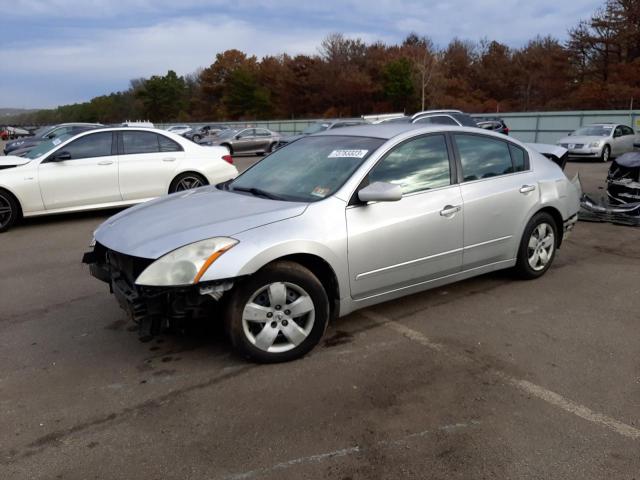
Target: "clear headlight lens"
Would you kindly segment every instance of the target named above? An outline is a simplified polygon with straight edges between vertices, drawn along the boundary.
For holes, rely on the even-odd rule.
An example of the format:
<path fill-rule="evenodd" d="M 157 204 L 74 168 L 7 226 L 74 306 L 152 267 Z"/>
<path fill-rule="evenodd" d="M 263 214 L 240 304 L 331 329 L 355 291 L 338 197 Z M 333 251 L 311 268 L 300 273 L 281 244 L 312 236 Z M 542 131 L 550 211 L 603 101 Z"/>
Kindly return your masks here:
<path fill-rule="evenodd" d="M 600 141 L 596 141 L 591 143 L 587 146 L 590 148 L 599 148 L 602 144 L 602 142 Z"/>
<path fill-rule="evenodd" d="M 161 257 L 144 270 L 135 283 L 139 285 L 150 286 L 175 286 L 196 284 L 215 260 L 239 242 L 235 239 L 224 237 L 218 237 L 204 240 L 181 247 Z"/>

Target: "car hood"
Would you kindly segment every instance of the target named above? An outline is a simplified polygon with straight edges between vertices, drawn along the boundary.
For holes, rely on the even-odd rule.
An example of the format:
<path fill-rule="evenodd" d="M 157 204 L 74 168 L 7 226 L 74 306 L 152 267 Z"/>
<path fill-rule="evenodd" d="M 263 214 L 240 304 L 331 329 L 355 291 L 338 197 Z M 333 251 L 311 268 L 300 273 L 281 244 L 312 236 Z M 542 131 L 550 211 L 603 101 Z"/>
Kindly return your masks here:
<path fill-rule="evenodd" d="M 17 156 L 13 155 L 9 155 L 5 156 L 0 156 L 0 168 L 5 168 L 17 166 L 26 164 L 32 161 L 30 160 L 32 159 Z"/>
<path fill-rule="evenodd" d="M 37 138 L 31 138 L 15 140 L 7 143 L 5 148 L 8 150 L 14 150 L 20 148 L 20 149 L 34 146 L 38 144 L 44 140 L 36 137 Z"/>
<path fill-rule="evenodd" d="M 249 195 L 219 190 L 214 185 L 163 197 L 128 209 L 112 217 L 102 224 L 95 232 L 96 241 L 108 248 L 124 254 L 145 258 L 155 259 L 179 247 L 198 241 L 219 236 L 233 236 L 250 229 L 300 215 L 305 211 L 307 204 L 272 200 Z"/>
<path fill-rule="evenodd" d="M 590 143 L 598 141 L 603 141 L 607 139 L 607 137 L 599 136 L 568 136 L 559 140 L 557 143 L 564 144 L 580 144 L 587 145 Z"/>

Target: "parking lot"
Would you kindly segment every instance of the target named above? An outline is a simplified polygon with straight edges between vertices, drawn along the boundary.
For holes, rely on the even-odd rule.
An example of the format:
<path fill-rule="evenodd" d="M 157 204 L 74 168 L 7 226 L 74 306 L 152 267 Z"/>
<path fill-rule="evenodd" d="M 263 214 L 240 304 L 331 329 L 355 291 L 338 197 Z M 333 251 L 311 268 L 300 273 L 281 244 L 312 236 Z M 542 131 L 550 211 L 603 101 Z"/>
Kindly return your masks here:
<path fill-rule="evenodd" d="M 96 227 L 114 211 L 29 219 L 0 237 L 0 363 L 0 478 L 61 479 L 115 478 L 200 479 L 286 479 L 323 478 L 341 480 L 414 478 L 445 479 L 539 478 L 544 479 L 640 479 L 640 273 L 640 229 L 580 222 L 547 275 L 534 282 L 515 281 L 506 273 L 492 274 L 356 312 L 331 324 L 322 344 L 302 360 L 278 365 L 251 365 L 233 353 L 216 322 L 184 335 L 165 335 L 143 344 L 104 284 L 92 278 L 80 260 Z M 584 190 L 597 193 L 609 165 L 576 161 L 567 166 L 570 176 L 580 171 Z M 241 170 L 256 158 L 236 159 Z"/>

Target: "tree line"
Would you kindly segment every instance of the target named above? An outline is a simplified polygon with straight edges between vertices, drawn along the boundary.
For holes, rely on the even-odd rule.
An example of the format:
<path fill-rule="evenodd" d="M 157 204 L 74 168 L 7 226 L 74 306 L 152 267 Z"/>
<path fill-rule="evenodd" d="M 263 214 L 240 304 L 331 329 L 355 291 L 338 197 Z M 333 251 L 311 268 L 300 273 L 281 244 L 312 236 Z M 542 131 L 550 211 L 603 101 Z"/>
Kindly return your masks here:
<path fill-rule="evenodd" d="M 411 33 L 399 44 L 368 43 L 336 33 L 325 38 L 315 55 L 281 55 L 258 58 L 234 49 L 217 54 L 212 65 L 182 77 L 171 71 L 164 75 L 132 80 L 128 90 L 94 98 L 90 101 L 27 114 L 15 119 L 21 123 L 49 124 L 70 121 L 117 123 L 127 119 L 148 119 L 154 122 L 248 120 L 326 117 L 350 117 L 383 112 L 410 112 L 435 108 L 456 108 L 471 112 L 490 112 L 587 109 L 627 109 L 634 97 L 640 105 L 640 0 L 608 0 L 591 18 L 581 21 L 569 31 L 568 40 L 564 42 L 552 37 L 536 37 L 518 49 L 487 39 L 475 43 L 454 38 L 446 47 L 438 48 L 427 36 Z"/>

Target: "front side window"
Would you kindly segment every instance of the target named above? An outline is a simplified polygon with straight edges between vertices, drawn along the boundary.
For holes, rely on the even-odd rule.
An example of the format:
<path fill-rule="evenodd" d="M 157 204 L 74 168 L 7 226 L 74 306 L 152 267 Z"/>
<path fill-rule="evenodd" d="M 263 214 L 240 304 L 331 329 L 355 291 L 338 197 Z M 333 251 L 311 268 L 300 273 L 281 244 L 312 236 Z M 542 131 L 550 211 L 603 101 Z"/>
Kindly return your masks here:
<path fill-rule="evenodd" d="M 401 186 L 404 194 L 450 185 L 451 181 L 449 157 L 444 135 L 431 135 L 405 142 L 391 151 L 369 172 L 369 182 L 386 182 L 396 184 Z"/>
<path fill-rule="evenodd" d="M 463 178 L 464 182 L 488 178 L 506 174 L 513 172 L 513 166 L 508 144 L 503 141 L 478 135 L 456 134 L 454 137 L 461 161 Z"/>
<path fill-rule="evenodd" d="M 625 126 L 620 127 L 622 128 L 623 135 L 627 136 L 628 135 L 633 135 L 635 134 L 633 130 L 633 129 L 629 128 L 631 127 Z"/>
<path fill-rule="evenodd" d="M 156 153 L 160 151 L 158 139 L 156 134 L 151 132 L 135 131 L 122 131 L 123 153 L 126 154 L 133 154 Z"/>
<path fill-rule="evenodd" d="M 241 138 L 246 138 L 253 137 L 254 135 L 254 129 L 246 129 L 239 133 L 241 134 L 237 135 Z"/>
<path fill-rule="evenodd" d="M 383 139 L 364 137 L 336 136 L 306 136 L 275 151 L 239 176 L 228 186 L 229 190 L 250 193 L 270 198 L 293 201 L 314 202 L 333 195 L 351 176 L 366 159 L 384 143 Z"/>
<path fill-rule="evenodd" d="M 101 132 L 92 134 L 86 135 L 74 141 L 63 147 L 60 151 L 68 152 L 71 156 L 71 160 L 109 156 L 112 154 L 112 132 Z"/>

